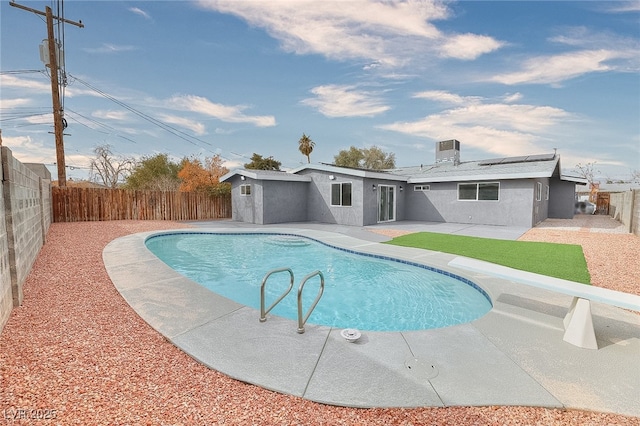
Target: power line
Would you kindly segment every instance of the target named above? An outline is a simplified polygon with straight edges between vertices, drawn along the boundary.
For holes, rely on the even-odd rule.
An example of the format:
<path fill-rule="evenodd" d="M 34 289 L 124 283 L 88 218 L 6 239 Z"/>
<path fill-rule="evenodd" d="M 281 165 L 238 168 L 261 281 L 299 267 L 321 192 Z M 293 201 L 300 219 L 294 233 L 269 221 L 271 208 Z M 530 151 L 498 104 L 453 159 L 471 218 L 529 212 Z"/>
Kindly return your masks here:
<path fill-rule="evenodd" d="M 89 83 L 74 75 L 69 74 L 69 77 L 111 101 L 141 118 L 177 137 L 195 146 L 199 143 L 212 147 L 212 144 L 204 140 L 191 135 L 172 126 L 141 111 L 135 108 L 107 93 Z M 231 160 L 209 149 L 207 150 L 217 155 L 226 160 L 231 161 Z"/>
<path fill-rule="evenodd" d="M 59 16 L 54 16 L 50 7 L 48 6 L 42 11 L 21 5 L 12 0 L 10 4 L 11 6 L 46 17 L 47 33 L 48 63 L 44 65 L 49 67 L 51 71 L 51 85 L 54 121 L 54 128 L 58 175 L 58 183 L 60 187 L 66 187 L 66 174 L 63 135 L 63 110 L 60 103 L 60 82 L 58 78 L 60 70 L 58 63 L 59 47 L 54 36 L 54 19 L 59 27 L 67 23 L 83 28 L 84 26 L 81 21 L 77 22 L 71 21 Z M 66 80 L 65 76 L 62 81 Z"/>

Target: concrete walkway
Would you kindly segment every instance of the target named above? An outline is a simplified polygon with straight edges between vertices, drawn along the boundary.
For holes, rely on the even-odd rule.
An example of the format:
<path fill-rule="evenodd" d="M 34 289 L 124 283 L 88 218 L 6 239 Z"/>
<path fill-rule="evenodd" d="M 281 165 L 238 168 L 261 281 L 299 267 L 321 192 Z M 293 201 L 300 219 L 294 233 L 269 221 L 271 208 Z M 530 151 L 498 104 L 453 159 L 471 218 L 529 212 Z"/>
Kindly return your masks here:
<path fill-rule="evenodd" d="M 564 342 L 562 320 L 571 301 L 570 297 L 479 274 L 450 269 L 447 265 L 454 255 L 380 244 L 376 241 L 389 239 L 361 228 L 314 224 L 298 224 L 258 227 L 224 221 L 202 224 L 204 230 L 231 232 L 261 231 L 294 233 L 323 241 L 334 246 L 423 263 L 469 278 L 486 290 L 495 306 L 487 315 L 471 323 L 439 329 L 405 332 L 365 332 L 357 343 L 349 343 L 340 336 L 340 329 L 307 324 L 305 334 L 296 333 L 297 323 L 271 315 L 266 323 L 260 323 L 258 311 L 222 297 L 179 275 L 147 250 L 143 243 L 151 233 L 136 234 L 114 240 L 104 249 L 103 256 L 107 270 L 116 288 L 141 317 L 180 348 L 203 363 L 234 378 L 277 391 L 328 404 L 363 407 L 462 406 L 475 405 L 517 405 L 574 408 L 610 412 L 640 417 L 637 395 L 640 391 L 640 369 L 636 366 L 640 352 L 640 316 L 617 308 L 593 303 L 593 316 L 600 350 L 580 349 Z M 462 226 L 454 232 L 485 233 L 481 227 Z M 503 235 L 514 235 L 521 231 L 504 229 Z M 491 237 L 498 237 L 492 228 Z"/>

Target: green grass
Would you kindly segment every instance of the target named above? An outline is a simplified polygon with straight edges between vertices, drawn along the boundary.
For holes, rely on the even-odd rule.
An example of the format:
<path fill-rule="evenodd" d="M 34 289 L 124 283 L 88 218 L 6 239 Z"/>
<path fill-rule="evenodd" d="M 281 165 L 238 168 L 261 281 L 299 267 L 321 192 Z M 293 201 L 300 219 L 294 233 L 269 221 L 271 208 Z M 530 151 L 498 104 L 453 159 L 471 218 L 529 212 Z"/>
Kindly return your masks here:
<path fill-rule="evenodd" d="M 386 244 L 425 249 L 469 257 L 525 271 L 587 284 L 590 284 L 590 276 L 581 246 L 576 245 L 536 242 L 502 240 L 425 232 L 419 232 L 395 238 Z"/>

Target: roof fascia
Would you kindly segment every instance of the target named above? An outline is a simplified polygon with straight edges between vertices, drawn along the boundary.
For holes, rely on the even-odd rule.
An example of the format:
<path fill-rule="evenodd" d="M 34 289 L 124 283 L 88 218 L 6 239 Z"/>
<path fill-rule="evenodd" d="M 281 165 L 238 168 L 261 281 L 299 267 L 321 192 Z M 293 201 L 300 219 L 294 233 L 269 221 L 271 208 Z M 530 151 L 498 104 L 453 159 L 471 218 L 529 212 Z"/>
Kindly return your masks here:
<path fill-rule="evenodd" d="M 290 173 L 296 174 L 300 171 L 310 169 L 310 170 L 321 171 L 329 173 L 336 173 L 365 178 L 387 180 L 401 181 L 405 182 L 407 181 L 407 177 L 385 173 L 346 168 L 335 166 L 312 164 L 307 164 L 291 170 Z"/>
<path fill-rule="evenodd" d="M 268 175 L 270 174 L 259 175 L 259 173 L 251 171 L 244 169 L 236 169 L 220 177 L 220 182 L 224 182 L 232 178 L 233 176 L 238 175 L 257 180 L 285 181 L 297 181 L 310 182 L 311 178 L 304 176 L 297 175 L 293 175 L 289 172 L 284 172 L 280 175 Z"/>

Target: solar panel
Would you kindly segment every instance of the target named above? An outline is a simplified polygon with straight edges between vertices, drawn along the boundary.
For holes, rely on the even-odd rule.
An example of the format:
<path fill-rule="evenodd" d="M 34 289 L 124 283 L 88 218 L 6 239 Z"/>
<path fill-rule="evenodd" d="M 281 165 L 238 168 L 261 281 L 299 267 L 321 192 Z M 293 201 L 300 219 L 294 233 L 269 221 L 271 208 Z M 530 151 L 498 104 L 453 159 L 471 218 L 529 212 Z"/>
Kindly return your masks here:
<path fill-rule="evenodd" d="M 527 156 L 519 156 L 517 157 L 509 157 L 502 160 L 501 164 L 507 164 L 516 163 L 525 162 L 527 158 Z"/>
<path fill-rule="evenodd" d="M 526 161 L 528 162 L 539 161 L 545 161 L 552 160 L 555 158 L 555 154 L 541 154 L 537 155 L 534 155 L 528 156 Z"/>
<path fill-rule="evenodd" d="M 481 166 L 504 164 L 524 163 L 528 162 L 545 161 L 552 160 L 555 158 L 555 154 L 538 154 L 540 155 L 522 156 L 490 159 L 481 161 L 477 164 Z"/>
<path fill-rule="evenodd" d="M 503 158 L 497 158 L 493 159 L 489 159 L 480 161 L 478 164 L 482 166 L 483 165 L 492 165 L 499 164 L 505 159 Z"/>

